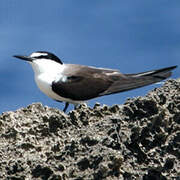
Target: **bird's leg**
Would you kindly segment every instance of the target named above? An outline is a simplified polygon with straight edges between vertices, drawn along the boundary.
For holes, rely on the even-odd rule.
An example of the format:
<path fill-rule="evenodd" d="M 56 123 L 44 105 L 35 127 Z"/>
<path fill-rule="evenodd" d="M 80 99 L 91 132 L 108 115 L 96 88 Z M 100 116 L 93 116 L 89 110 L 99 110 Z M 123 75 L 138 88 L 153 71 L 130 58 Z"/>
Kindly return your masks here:
<path fill-rule="evenodd" d="M 64 114 L 65 113 L 69 105 L 68 101 L 67 103 L 66 101 L 65 106 L 63 110 Z"/>

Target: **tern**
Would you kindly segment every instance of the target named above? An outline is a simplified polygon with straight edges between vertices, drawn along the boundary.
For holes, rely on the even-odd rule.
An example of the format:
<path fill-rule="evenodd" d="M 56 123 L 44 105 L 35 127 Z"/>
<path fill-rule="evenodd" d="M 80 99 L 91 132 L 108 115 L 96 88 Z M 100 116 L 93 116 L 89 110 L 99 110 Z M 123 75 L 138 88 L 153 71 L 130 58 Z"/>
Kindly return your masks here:
<path fill-rule="evenodd" d="M 122 92 L 152 84 L 163 80 L 171 76 L 172 72 L 170 72 L 178 66 L 173 66 L 139 73 L 131 74 L 122 74 L 119 70 L 103 68 L 98 68 L 90 66 L 79 65 L 73 64 L 64 64 L 57 56 L 52 53 L 45 51 L 37 51 L 28 56 L 16 55 L 14 57 L 24 60 L 30 63 L 34 71 L 35 82 L 41 91 L 49 97 L 57 101 L 61 102 L 65 102 L 64 113 L 66 111 L 70 103 L 77 105 L 87 101 L 91 99 L 106 95 Z"/>

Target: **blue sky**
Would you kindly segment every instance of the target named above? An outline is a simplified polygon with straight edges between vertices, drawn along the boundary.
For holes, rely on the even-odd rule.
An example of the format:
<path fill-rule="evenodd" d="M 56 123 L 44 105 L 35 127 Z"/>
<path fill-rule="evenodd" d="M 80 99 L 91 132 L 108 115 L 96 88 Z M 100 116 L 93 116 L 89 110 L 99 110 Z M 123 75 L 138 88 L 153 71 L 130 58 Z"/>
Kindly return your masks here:
<path fill-rule="evenodd" d="M 178 69 L 174 71 L 172 78 L 179 78 L 180 66 L 180 0 L 175 0 L 171 1 L 167 0 L 150 1 L 138 0 L 128 0 L 124 1 L 118 0 L 103 0 L 99 1 L 73 0 L 55 0 L 51 1 L 37 0 L 26 1 L 22 0 L 1 0 L 0 5 L 0 82 L 0 113 L 6 111 L 14 110 L 28 105 L 34 102 L 41 102 L 45 105 L 62 109 L 64 105 L 54 101 L 42 94 L 36 86 L 33 78 L 33 72 L 29 64 L 11 57 L 16 54 L 28 55 L 33 52 L 39 50 L 43 50 L 53 52 L 66 63 L 81 64 L 102 67 L 119 69 L 123 73 L 135 73 L 143 71 L 175 65 L 179 65 Z M 135 90 L 91 100 L 88 105 L 92 106 L 96 102 L 109 105 L 118 104 L 122 104 L 129 97 L 142 96 L 152 89 L 159 86 L 157 84 Z"/>

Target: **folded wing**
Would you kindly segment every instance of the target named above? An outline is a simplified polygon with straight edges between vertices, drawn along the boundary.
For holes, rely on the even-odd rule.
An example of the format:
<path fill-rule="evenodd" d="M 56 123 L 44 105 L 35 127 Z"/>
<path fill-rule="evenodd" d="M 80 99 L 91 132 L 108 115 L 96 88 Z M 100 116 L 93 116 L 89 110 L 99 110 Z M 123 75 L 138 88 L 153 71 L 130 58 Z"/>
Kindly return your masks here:
<path fill-rule="evenodd" d="M 63 97 L 73 99 L 71 100 L 83 101 L 105 95 L 112 94 L 129 90 L 145 86 L 154 83 L 158 82 L 167 78 L 171 76 L 171 70 L 177 67 L 176 66 L 150 71 L 134 74 L 122 74 L 117 70 L 106 69 L 83 66 L 69 65 L 69 69 L 72 69 L 71 73 L 65 73 L 66 79 L 65 81 L 60 80 L 52 82 L 52 90 L 59 95 Z"/>
<path fill-rule="evenodd" d="M 144 72 L 135 74 L 123 74 L 127 77 L 126 78 L 122 78 L 120 74 L 119 78 L 117 74 L 117 80 L 113 82 L 109 88 L 105 91 L 99 94 L 102 95 L 106 95 L 121 92 L 133 89 L 138 88 L 155 83 L 163 80 L 171 76 L 172 72 L 170 72 L 178 66 L 173 66 L 171 67 L 163 68 L 161 69 Z"/>

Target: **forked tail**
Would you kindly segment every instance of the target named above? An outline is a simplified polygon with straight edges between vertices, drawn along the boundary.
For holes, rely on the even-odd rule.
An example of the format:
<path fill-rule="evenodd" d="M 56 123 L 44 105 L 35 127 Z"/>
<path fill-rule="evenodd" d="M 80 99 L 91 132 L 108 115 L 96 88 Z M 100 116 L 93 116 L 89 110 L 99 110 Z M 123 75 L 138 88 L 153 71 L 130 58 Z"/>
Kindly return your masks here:
<path fill-rule="evenodd" d="M 163 80 L 171 76 L 172 72 L 170 72 L 178 66 L 173 66 L 171 67 L 163 68 L 161 69 L 144 72 L 135 74 L 124 74 L 124 76 L 121 74 L 115 76 L 117 77 L 113 76 L 112 75 L 112 79 L 115 79 L 111 86 L 105 91 L 100 95 L 106 95 L 121 92 L 133 89 L 138 88 L 155 83 Z"/>

